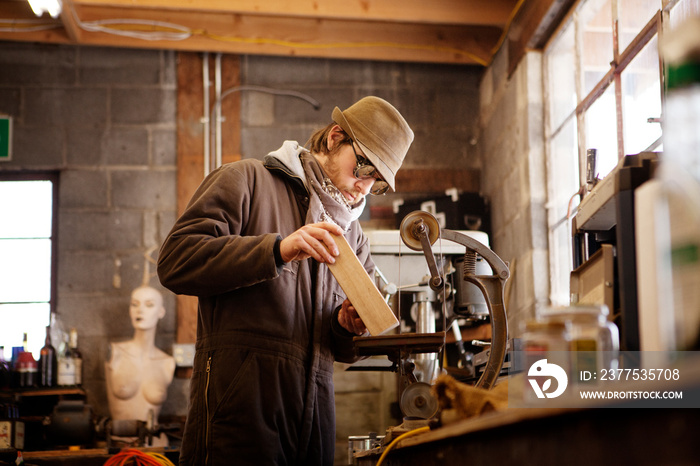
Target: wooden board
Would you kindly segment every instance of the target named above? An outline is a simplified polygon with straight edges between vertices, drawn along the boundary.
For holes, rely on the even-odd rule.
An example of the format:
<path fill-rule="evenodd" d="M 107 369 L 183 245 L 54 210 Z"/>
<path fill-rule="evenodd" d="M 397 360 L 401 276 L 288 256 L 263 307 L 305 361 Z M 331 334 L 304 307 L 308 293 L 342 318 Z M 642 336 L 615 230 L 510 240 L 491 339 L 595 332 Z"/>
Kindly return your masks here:
<path fill-rule="evenodd" d="M 341 236 L 333 235 L 339 250 L 339 254 L 334 264 L 328 264 L 329 268 L 364 322 L 371 335 L 381 335 L 396 327 L 399 323 L 396 317 L 369 276 L 345 238 Z"/>

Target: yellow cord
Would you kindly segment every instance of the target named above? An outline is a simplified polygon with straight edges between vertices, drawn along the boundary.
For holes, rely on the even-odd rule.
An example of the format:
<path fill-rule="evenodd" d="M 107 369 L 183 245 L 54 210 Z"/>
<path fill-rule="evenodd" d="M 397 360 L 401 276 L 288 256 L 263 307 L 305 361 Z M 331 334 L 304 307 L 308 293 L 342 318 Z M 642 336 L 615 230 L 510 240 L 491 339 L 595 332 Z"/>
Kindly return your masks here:
<path fill-rule="evenodd" d="M 158 461 L 164 466 L 175 466 L 173 462 L 168 459 L 167 457 L 162 454 L 153 452 L 150 452 L 149 455 L 153 457 Z"/>
<path fill-rule="evenodd" d="M 492 48 L 491 53 L 491 60 L 495 56 L 504 42 L 509 33 L 511 27 L 516 15 L 524 3 L 525 0 L 519 0 L 511 12 L 504 28 L 503 32 L 496 45 Z"/>
<path fill-rule="evenodd" d="M 419 428 L 407 432 L 401 435 L 395 439 L 387 446 L 375 466 L 380 466 L 390 450 L 401 440 L 410 436 L 429 431 L 430 427 L 427 426 Z"/>
<path fill-rule="evenodd" d="M 154 452 L 149 452 L 147 453 L 134 448 L 129 448 L 121 451 L 108 459 L 104 464 L 104 466 L 125 466 L 129 465 L 140 466 L 176 466 L 167 457 L 160 453 Z"/>

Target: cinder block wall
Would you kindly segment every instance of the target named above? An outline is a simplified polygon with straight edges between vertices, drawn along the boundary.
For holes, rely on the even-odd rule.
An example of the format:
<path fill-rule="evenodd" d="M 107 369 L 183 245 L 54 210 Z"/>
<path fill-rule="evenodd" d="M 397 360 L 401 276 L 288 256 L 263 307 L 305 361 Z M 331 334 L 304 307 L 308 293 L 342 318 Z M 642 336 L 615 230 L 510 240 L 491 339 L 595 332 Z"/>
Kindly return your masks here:
<path fill-rule="evenodd" d="M 251 56 L 244 56 L 242 60 L 241 79 L 244 84 L 252 84 L 277 89 L 300 91 L 322 103 L 319 111 L 300 99 L 245 91 L 242 102 L 242 153 L 245 158 L 260 158 L 279 147 L 283 139 L 294 139 L 303 144 L 314 130 L 331 122 L 331 112 L 335 106 L 345 109 L 360 98 L 369 95 L 376 95 L 389 101 L 397 107 L 415 132 L 415 140 L 402 167 L 461 168 L 480 168 L 480 163 L 475 144 L 475 137 L 478 130 L 479 106 L 478 86 L 483 71 L 482 67 L 473 67 L 427 64 L 386 63 L 380 62 Z"/>
<path fill-rule="evenodd" d="M 57 312 L 64 329 L 77 328 L 84 357 L 84 383 L 89 401 L 98 416 L 108 416 L 104 371 L 109 341 L 131 338 L 133 331 L 128 314 L 131 291 L 143 281 L 146 250 L 160 244 L 174 221 L 175 209 L 176 103 L 175 53 L 171 52 L 7 43 L 0 43 L 0 112 L 14 117 L 13 160 L 0 165 L 0 170 L 54 170 L 59 171 Z M 175 298 L 169 293 L 164 293 L 167 315 L 159 324 L 156 344 L 170 352 L 176 326 Z M 164 413 L 182 412 L 184 381 L 178 380 L 172 385 Z M 157 278 L 152 277 L 149 284 L 160 289 Z"/>
<path fill-rule="evenodd" d="M 510 336 L 519 336 L 523 324 L 548 303 L 549 277 L 547 247 L 545 155 L 543 143 L 544 123 L 541 53 L 529 51 L 509 78 L 507 71 L 507 47 L 503 47 L 486 71 L 480 85 L 480 133 L 479 146 L 482 163 L 482 192 L 492 203 L 493 248 L 503 260 L 511 262 L 510 300 L 507 304 Z"/>

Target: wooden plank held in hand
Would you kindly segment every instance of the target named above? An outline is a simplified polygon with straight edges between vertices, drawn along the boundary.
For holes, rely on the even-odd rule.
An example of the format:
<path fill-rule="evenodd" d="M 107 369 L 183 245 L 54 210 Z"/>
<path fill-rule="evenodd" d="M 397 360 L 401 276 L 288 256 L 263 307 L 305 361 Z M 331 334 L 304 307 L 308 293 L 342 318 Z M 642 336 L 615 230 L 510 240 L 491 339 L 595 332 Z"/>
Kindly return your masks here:
<path fill-rule="evenodd" d="M 357 311 L 371 335 L 377 336 L 387 332 L 400 324 L 396 317 L 369 276 L 345 238 L 341 236 L 333 235 L 339 250 L 339 254 L 334 264 L 327 264 L 333 274 L 350 301 Z"/>

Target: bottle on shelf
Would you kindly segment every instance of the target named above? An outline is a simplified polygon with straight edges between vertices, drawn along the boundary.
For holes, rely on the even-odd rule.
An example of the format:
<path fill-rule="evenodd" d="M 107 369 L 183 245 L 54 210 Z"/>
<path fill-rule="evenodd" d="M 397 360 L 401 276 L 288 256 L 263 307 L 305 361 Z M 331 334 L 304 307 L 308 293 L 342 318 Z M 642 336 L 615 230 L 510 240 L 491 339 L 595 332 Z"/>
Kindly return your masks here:
<path fill-rule="evenodd" d="M 11 357 L 10 361 L 8 365 L 10 372 L 10 388 L 19 388 L 19 379 L 18 364 L 19 356 L 23 351 L 23 346 L 13 346 L 12 349 Z"/>
<path fill-rule="evenodd" d="M 51 335 L 51 327 L 47 325 L 46 330 L 45 346 L 40 349 L 39 370 L 39 386 L 44 387 L 52 387 L 57 385 L 57 376 L 58 366 L 56 350 L 52 344 Z"/>
<path fill-rule="evenodd" d="M 72 327 L 70 334 L 69 349 L 74 362 L 75 370 L 74 381 L 74 385 L 78 386 L 82 386 L 82 362 L 83 364 L 82 354 L 78 346 L 78 334 L 76 329 Z"/>
<path fill-rule="evenodd" d="M 78 337 L 76 329 L 72 328 L 70 332 L 69 342 L 65 351 L 58 360 L 58 373 L 57 384 L 60 386 L 80 386 L 82 383 L 82 355 L 78 347 Z"/>
<path fill-rule="evenodd" d="M 0 403 L 0 451 L 12 454 L 12 450 L 20 450 L 24 449 L 24 442 L 25 426 L 19 415 L 19 407 L 13 402 Z M 9 456 L 3 455 L 5 457 L 9 460 Z M 25 464 L 23 462 L 15 464 Z M 2 464 L 10 464 L 9 462 Z"/>
<path fill-rule="evenodd" d="M 24 351 L 19 354 L 15 371 L 18 375 L 19 388 L 31 388 L 37 386 L 38 365 L 31 352 Z"/>
<path fill-rule="evenodd" d="M 58 386 L 72 386 L 75 382 L 75 365 L 68 346 L 67 345 L 65 351 L 60 354 L 58 358 L 57 383 Z"/>
<path fill-rule="evenodd" d="M 9 388 L 11 383 L 11 368 L 9 362 L 5 360 L 4 353 L 4 346 L 0 346 L 0 389 Z"/>
<path fill-rule="evenodd" d="M 28 348 L 28 335 L 25 331 L 23 334 L 23 342 L 21 347 L 13 347 L 11 370 L 11 388 L 30 388 L 36 386 L 38 381 L 38 365 L 32 354 Z"/>

